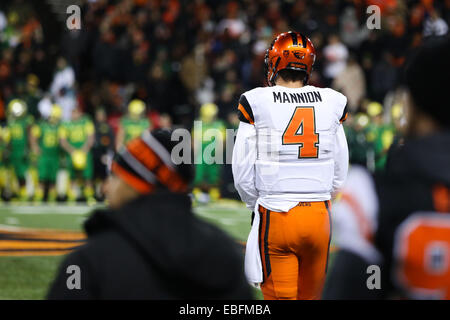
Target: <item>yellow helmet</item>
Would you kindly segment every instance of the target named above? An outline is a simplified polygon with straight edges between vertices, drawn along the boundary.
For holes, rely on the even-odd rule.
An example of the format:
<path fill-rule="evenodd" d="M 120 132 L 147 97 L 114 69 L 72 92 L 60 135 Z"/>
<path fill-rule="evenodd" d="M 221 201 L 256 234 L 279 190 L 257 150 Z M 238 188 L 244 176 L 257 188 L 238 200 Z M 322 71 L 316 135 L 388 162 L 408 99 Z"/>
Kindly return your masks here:
<path fill-rule="evenodd" d="M 128 105 L 128 111 L 130 115 L 137 116 L 141 115 L 144 111 L 146 106 L 144 102 L 143 101 L 138 99 L 135 99 L 131 101 L 130 102 Z"/>
<path fill-rule="evenodd" d="M 27 105 L 26 104 L 23 100 L 19 99 L 14 99 L 10 101 L 8 105 L 8 113 L 14 117 L 18 118 L 22 116 L 26 113 L 27 109 Z"/>
<path fill-rule="evenodd" d="M 372 102 L 367 105 L 367 114 L 371 117 L 375 117 L 379 115 L 383 112 L 383 108 L 381 104 L 377 102 Z"/>
<path fill-rule="evenodd" d="M 74 169 L 78 170 L 82 170 L 86 167 L 87 161 L 87 155 L 84 151 L 80 150 L 76 150 L 72 153 L 71 158 Z"/>
<path fill-rule="evenodd" d="M 200 119 L 207 122 L 210 121 L 212 121 L 217 114 L 218 112 L 218 108 L 216 104 L 212 103 L 204 103 L 200 108 Z"/>
<path fill-rule="evenodd" d="M 50 113 L 49 118 L 53 120 L 60 120 L 62 116 L 62 110 L 61 106 L 57 104 L 53 104 L 51 108 L 51 109 Z"/>

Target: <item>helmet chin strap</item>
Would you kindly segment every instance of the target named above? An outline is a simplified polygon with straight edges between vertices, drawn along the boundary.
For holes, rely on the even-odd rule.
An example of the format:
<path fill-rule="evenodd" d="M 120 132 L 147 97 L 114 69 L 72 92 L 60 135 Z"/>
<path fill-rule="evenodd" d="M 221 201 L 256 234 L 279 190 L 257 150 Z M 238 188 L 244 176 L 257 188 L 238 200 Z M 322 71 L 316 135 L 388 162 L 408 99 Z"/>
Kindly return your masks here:
<path fill-rule="evenodd" d="M 275 82 L 278 76 L 278 71 L 276 74 L 272 74 L 271 80 L 269 82 L 270 86 L 274 86 L 276 85 Z"/>
<path fill-rule="evenodd" d="M 303 81 L 305 86 L 308 84 L 309 78 L 308 74 L 306 73 L 304 80 L 305 81 Z"/>
<path fill-rule="evenodd" d="M 278 75 L 278 72 L 275 73 L 276 69 L 277 68 L 279 63 L 281 60 L 281 59 L 279 56 L 273 68 L 272 69 L 272 75 L 268 82 L 270 86 L 274 86 L 275 85 L 275 81 Z"/>

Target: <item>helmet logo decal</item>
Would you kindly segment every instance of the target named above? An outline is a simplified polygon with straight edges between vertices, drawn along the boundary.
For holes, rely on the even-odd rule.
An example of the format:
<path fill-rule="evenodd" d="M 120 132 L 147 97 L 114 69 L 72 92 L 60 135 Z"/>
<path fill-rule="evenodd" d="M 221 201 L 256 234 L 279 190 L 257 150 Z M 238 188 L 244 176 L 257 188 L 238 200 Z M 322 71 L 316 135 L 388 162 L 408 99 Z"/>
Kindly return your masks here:
<path fill-rule="evenodd" d="M 300 51 L 293 51 L 293 55 L 298 59 L 303 59 L 305 57 L 305 53 Z"/>
<path fill-rule="evenodd" d="M 283 53 L 283 54 L 286 59 L 289 55 L 289 50 L 284 50 Z M 295 53 L 294 54 L 295 56 Z"/>
<path fill-rule="evenodd" d="M 307 65 L 303 63 L 297 62 L 289 62 L 286 68 L 292 69 L 295 70 L 303 70 L 307 71 Z"/>

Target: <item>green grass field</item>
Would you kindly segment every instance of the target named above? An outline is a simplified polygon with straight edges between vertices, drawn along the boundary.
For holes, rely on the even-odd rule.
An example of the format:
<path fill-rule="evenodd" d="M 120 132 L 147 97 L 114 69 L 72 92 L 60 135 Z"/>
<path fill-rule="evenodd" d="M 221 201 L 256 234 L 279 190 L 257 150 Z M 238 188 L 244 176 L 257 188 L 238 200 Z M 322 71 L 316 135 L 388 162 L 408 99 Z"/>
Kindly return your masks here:
<path fill-rule="evenodd" d="M 0 299 L 43 299 L 61 260 L 64 256 L 17 256 L 5 257 L 1 256 L 0 261 Z M 82 205 L 67 206 L 63 205 L 25 205 L 11 204 L 0 206 L 0 227 L 17 227 L 74 230 L 78 231 L 82 229 L 82 223 L 89 215 L 93 208 Z M 250 215 L 247 209 L 238 202 L 230 201 L 224 201 L 212 205 L 195 207 L 195 212 L 202 218 L 217 225 L 227 232 L 234 238 L 240 241 L 246 241 L 250 226 Z"/>
<path fill-rule="evenodd" d="M 60 262 L 65 256 L 0 256 L 0 300 L 9 299 L 44 299 L 48 288 L 54 276 Z M 68 230 L 78 231 L 82 230 L 82 224 L 94 208 L 82 205 L 26 205 L 10 204 L 0 206 L 0 228 L 6 228 L 17 227 Z M 195 213 L 200 217 L 220 227 L 238 241 L 246 242 L 250 226 L 250 213 L 243 204 L 236 201 L 223 200 L 218 203 L 194 208 Z M 255 298 L 262 299 L 260 291 L 255 289 Z"/>

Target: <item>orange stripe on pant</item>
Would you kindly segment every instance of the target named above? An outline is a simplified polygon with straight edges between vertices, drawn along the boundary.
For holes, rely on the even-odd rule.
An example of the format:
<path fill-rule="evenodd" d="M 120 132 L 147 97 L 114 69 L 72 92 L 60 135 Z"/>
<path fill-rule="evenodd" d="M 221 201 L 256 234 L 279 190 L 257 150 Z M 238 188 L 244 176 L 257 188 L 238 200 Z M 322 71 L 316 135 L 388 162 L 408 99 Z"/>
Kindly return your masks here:
<path fill-rule="evenodd" d="M 299 299 L 320 299 L 326 273 L 331 235 L 331 224 L 329 211 L 330 201 L 323 202 L 302 202 L 288 212 L 276 212 L 270 211 L 261 206 L 259 208 L 260 216 L 259 239 L 260 251 L 263 268 L 263 281 L 261 288 L 265 300 L 282 299 L 294 300 Z"/>

